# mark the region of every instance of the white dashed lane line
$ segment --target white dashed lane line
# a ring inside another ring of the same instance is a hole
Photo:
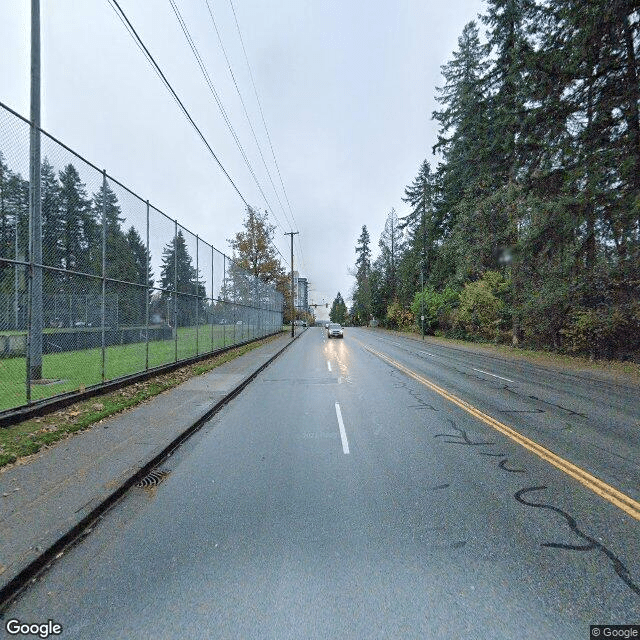
[[[516,382],[512,380],[486,371],[474,368],[472,368],[473,370],[484,374],[487,375],[504,380],[508,382],[514,383]]]
[[[344,424],[340,407],[339,403],[335,402],[335,407],[339,428],[342,443],[343,453],[348,454],[350,453],[349,449],[349,445]]]
[[[503,380],[508,382],[515,383],[513,380],[482,370],[475,368],[471,368],[475,371]],[[416,352],[421,355],[433,357],[437,357],[436,354],[431,353],[423,350]],[[402,347],[404,346],[400,343],[389,340],[390,343],[396,346]]]

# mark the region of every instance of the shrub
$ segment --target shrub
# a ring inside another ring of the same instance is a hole
[[[464,288],[459,297],[460,302],[454,317],[454,329],[459,333],[463,333],[468,337],[492,341],[501,341],[507,338],[508,326],[508,315],[505,308],[504,296],[508,290],[509,284],[499,272],[486,271],[480,280],[465,284]]]
[[[618,305],[593,309],[577,308],[570,314],[565,326],[561,331],[564,338],[564,349],[571,353],[582,353],[588,355],[592,358],[607,358],[620,357],[624,358],[637,355],[640,350],[640,305],[636,302],[625,305]]]
[[[392,303],[387,307],[386,320],[388,327],[403,330],[409,329],[413,325],[414,317],[411,311],[403,307],[398,301]]]
[[[447,332],[451,330],[453,325],[453,312],[459,301],[459,294],[453,289],[448,286],[441,291],[437,291],[432,287],[425,288],[423,292],[416,292],[411,306],[411,310],[416,320],[416,324],[421,327],[420,315],[423,309],[425,317],[425,332],[431,334],[437,332]]]

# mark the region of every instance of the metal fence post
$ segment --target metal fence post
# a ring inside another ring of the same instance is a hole
[[[174,360],[176,363],[178,360],[178,328],[177,324],[178,320],[178,308],[177,301],[178,293],[177,280],[178,244],[178,225],[177,218],[174,222],[174,296],[174,329],[175,333]]]
[[[233,303],[232,301],[233,309],[233,345],[237,344],[237,326],[236,321],[237,323],[236,317],[237,311],[236,286],[234,281],[233,292]],[[234,275],[238,273],[234,271]],[[235,270],[235,263],[233,266]]]
[[[32,270],[30,264],[29,268],[28,277],[27,320],[26,358],[26,378],[25,382],[26,386],[26,399],[28,404],[31,403],[31,347],[32,333],[31,329],[32,321]]]
[[[258,292],[259,288],[258,283],[258,277],[254,275],[254,302],[253,323],[253,339],[255,339],[259,332],[259,312],[260,314],[259,305]]]
[[[214,328],[213,305],[213,300],[214,278],[214,249],[211,244],[211,290],[210,307],[210,311],[209,315],[211,328],[211,345],[210,352],[214,352]]]
[[[145,333],[146,337],[145,370],[148,370],[149,366],[149,305],[150,301],[149,280],[149,265],[150,259],[149,236],[149,199],[146,202],[146,254],[145,277],[145,284],[144,288],[145,294]]]
[[[16,210],[15,219],[15,257],[16,263],[14,266],[14,303],[15,323],[14,330],[19,331],[19,273],[20,268],[16,261],[20,260],[19,253],[19,229],[18,225],[19,219],[19,214]]]
[[[199,283],[199,276],[200,278],[199,269],[199,238],[196,233],[196,295],[195,299],[196,303],[196,355],[199,355]]]
[[[106,170],[103,170],[102,205],[102,287],[101,310],[101,349],[102,353],[101,370],[101,376],[103,384],[105,380],[105,356],[106,346],[105,333],[106,311],[106,243],[107,230],[106,211],[107,185]]]

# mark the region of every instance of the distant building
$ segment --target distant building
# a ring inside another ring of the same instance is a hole
[[[308,279],[300,276],[298,272],[294,270],[294,304],[296,311],[305,313],[309,312],[308,299]]]

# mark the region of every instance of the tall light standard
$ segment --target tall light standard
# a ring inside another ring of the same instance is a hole
[[[30,135],[29,229],[30,247],[30,277],[29,324],[28,328],[27,399],[30,400],[30,391],[31,381],[42,379],[42,342],[43,320],[42,295],[42,238],[41,195],[40,102],[40,0],[31,0],[31,81],[30,114],[31,118]]]

